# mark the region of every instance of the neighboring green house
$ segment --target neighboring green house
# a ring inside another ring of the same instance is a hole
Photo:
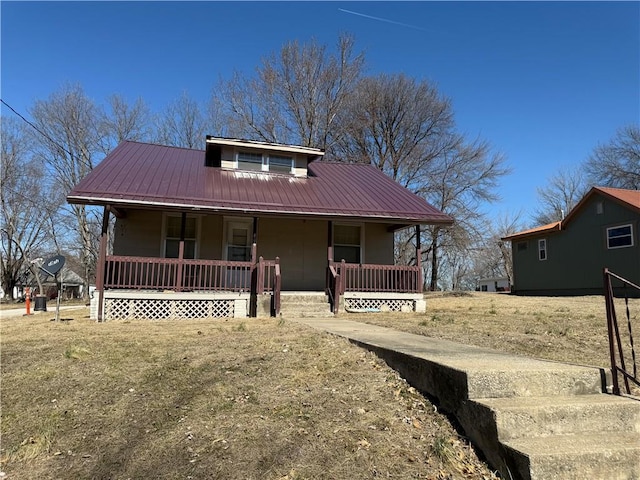
[[[603,268],[607,268],[614,273],[640,286],[640,248],[639,244],[640,204],[640,191],[597,187],[593,187],[562,221],[516,233],[502,239],[512,243],[514,281],[512,292],[521,295],[587,295],[603,293]],[[629,295],[638,296],[639,290],[629,289]]]

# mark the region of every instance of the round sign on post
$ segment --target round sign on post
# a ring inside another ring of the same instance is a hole
[[[65,257],[61,255],[56,255],[46,260],[40,268],[40,270],[46,274],[45,278],[49,276],[54,276],[61,270],[64,265],[65,261]],[[35,300],[35,304],[34,311],[41,311],[46,312],[46,295],[36,295]]]
[[[40,268],[42,270],[49,275],[54,276],[61,270],[64,265],[65,261],[65,257],[61,255],[57,255],[46,260]]]

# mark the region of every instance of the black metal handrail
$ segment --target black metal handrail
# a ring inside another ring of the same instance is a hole
[[[618,376],[622,375],[624,382],[626,393],[631,395],[630,381],[634,382],[640,388],[640,379],[638,376],[637,365],[629,306],[629,296],[625,289],[623,289],[626,309],[627,329],[629,337],[630,354],[632,366],[630,370],[626,367],[625,357],[615,308],[612,278],[622,282],[623,287],[630,287],[640,291],[640,286],[637,285],[611,272],[605,267],[603,272],[608,331],[613,393],[620,396],[620,388]]]

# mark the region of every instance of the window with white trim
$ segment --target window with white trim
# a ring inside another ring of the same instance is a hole
[[[542,239],[538,240],[538,245],[539,261],[543,261],[547,259],[547,244],[546,239]]]
[[[244,170],[263,171],[263,159],[261,153],[243,152],[237,152],[237,168]]]
[[[243,262],[251,260],[251,247],[252,225],[251,221],[228,219],[225,225],[226,234],[225,249],[225,256],[227,261],[239,261]]]
[[[360,225],[344,225],[336,224],[334,227],[334,259],[337,263],[344,259],[347,263],[354,263],[358,264],[362,262],[362,258],[361,237],[362,229]]]
[[[287,156],[277,155],[273,155],[269,154],[268,159],[268,169],[270,172],[291,174],[293,171],[293,157]]]
[[[633,234],[633,229],[631,223],[626,225],[623,225],[607,228],[607,248],[612,249],[630,247],[634,245]]]
[[[179,254],[179,249],[181,229],[181,215],[166,215],[165,219],[164,238],[164,245],[163,252],[165,258],[178,258]],[[186,216],[185,222],[184,253],[183,259],[192,259],[196,258],[197,233],[198,223],[198,218]]]

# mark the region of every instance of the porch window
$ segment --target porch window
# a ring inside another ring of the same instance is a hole
[[[268,167],[270,172],[283,173],[290,174],[293,170],[293,158],[289,156],[269,155],[268,160]]]
[[[361,247],[361,226],[357,225],[338,225],[334,225],[334,261],[339,262],[344,259],[348,263],[354,263],[358,264],[362,262]]]
[[[237,169],[259,171],[263,170],[263,163],[262,154],[258,153],[244,152],[238,152],[237,157]]]
[[[240,262],[250,261],[251,257],[251,223],[230,221],[226,226],[226,256],[228,261],[242,261]]]
[[[164,258],[178,258],[179,254],[180,235],[181,225],[181,216],[167,215],[165,218],[165,237]],[[194,259],[196,254],[197,224],[197,217],[187,217],[185,223],[184,254],[184,259]]]
[[[607,248],[610,249],[630,247],[634,245],[633,238],[633,229],[631,224],[630,224],[607,228]]]
[[[546,239],[540,239],[538,241],[539,261],[543,261],[547,259],[547,248]]]

